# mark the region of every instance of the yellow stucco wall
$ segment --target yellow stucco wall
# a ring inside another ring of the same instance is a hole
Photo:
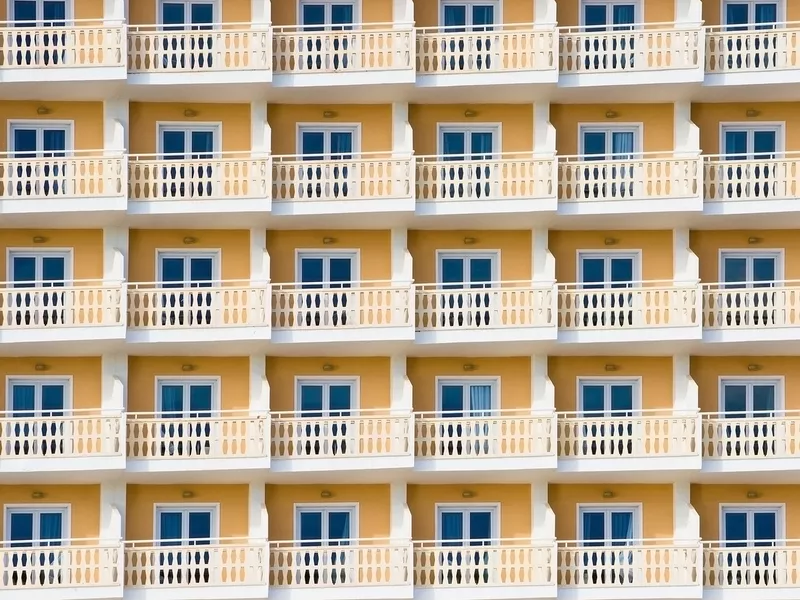
[[[8,271],[7,258],[9,249],[37,251],[51,249],[63,250],[68,249],[72,250],[72,279],[91,279],[98,280],[103,278],[103,234],[101,230],[66,229],[56,230],[5,229],[0,237],[0,278],[4,281],[8,281]],[[33,238],[37,236],[45,238],[43,243],[34,243]]]
[[[743,124],[747,126],[752,126],[762,122],[777,123],[784,123],[784,138],[786,151],[800,151],[800,107],[795,103],[783,102],[785,103],[693,103],[691,113],[693,122],[700,128],[700,146],[702,153],[712,155],[724,152],[720,147],[720,125],[725,124]],[[758,117],[746,117],[746,111],[751,109],[759,111]]]
[[[719,262],[720,250],[730,250],[748,252],[768,251],[779,250],[783,251],[784,280],[791,280],[800,279],[800,238],[795,230],[725,230],[703,231],[696,230],[690,232],[690,247],[699,258],[700,276],[702,282],[711,283],[720,281]],[[761,240],[755,244],[748,244],[749,237],[757,237]]]
[[[96,409],[101,407],[101,359],[97,357],[36,357],[34,358],[6,358],[0,359],[0,382],[6,382],[8,377],[36,378],[43,375],[48,378],[67,377],[71,378],[72,382],[71,407],[77,410]],[[8,410],[6,394],[8,388],[4,383],[0,388],[0,410]],[[46,365],[46,371],[39,371],[35,368],[38,363]]]
[[[0,485],[0,501],[5,515],[5,505],[69,505],[70,517],[70,525],[69,536],[74,539],[98,539],[100,534],[100,485],[61,485],[38,484],[34,485]],[[0,539],[6,539],[3,529],[6,519],[2,519],[0,525]],[[32,498],[34,491],[43,493],[43,498]]]
[[[72,122],[72,143],[75,150],[82,151],[94,150],[101,151],[104,146],[103,133],[104,129],[103,120],[103,106],[101,102],[24,101],[1,101],[0,106],[0,122],[8,127],[8,121],[43,122]],[[3,133],[0,137],[0,153],[9,151],[7,134]],[[37,113],[38,107],[44,107],[50,110],[49,114],[42,116]],[[4,6],[5,2],[0,2]]]

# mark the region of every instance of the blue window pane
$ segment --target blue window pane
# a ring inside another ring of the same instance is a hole
[[[332,159],[344,159],[352,157],[353,145],[353,136],[352,132],[343,132],[335,131],[330,133],[330,151]]]
[[[318,283],[323,282],[323,268],[324,262],[322,258],[302,258],[300,265],[301,283]]]
[[[743,385],[731,385],[729,384],[724,386],[723,410],[727,415],[734,416],[738,416],[730,413],[744,413],[747,409],[746,399],[747,393],[747,388]]]
[[[473,132],[471,135],[471,146],[472,158],[489,157],[493,154],[493,136],[491,132]]]
[[[615,132],[612,132],[612,153],[615,158],[628,158],[632,157],[634,151],[635,137],[634,132],[628,131],[619,131]]]
[[[753,538],[757,543],[754,545],[771,545],[777,538],[777,523],[776,519],[777,515],[775,512],[755,512],[753,515]]]
[[[194,541],[201,540],[206,541],[210,541],[211,537],[211,523],[212,521],[210,512],[190,512],[188,516],[188,538]]]
[[[581,388],[581,408],[583,413],[598,412],[603,412],[605,409],[605,395],[604,386],[600,385],[583,385]]]
[[[443,385],[441,388],[441,410],[443,415],[454,418],[462,416],[464,411],[464,399],[463,387],[460,385]]]
[[[36,0],[15,0],[13,5],[14,13],[14,20],[17,22],[29,22],[36,21],[37,17],[36,12]]]
[[[323,402],[323,386],[319,385],[310,385],[306,384],[301,386],[301,394],[300,405],[301,415],[305,417],[318,417],[322,416]]]
[[[14,152],[17,157],[32,157],[36,156],[37,148],[37,132],[32,129],[14,129],[13,133],[14,137]]]
[[[613,25],[630,25],[635,23],[635,6],[631,4],[619,5],[621,4],[615,4],[612,8]]]
[[[300,541],[318,541],[323,539],[322,524],[322,512],[307,512],[303,511],[299,515]],[[304,545],[315,545],[313,543]]]
[[[757,29],[762,29],[764,25],[774,25],[777,21],[777,3],[760,3],[755,6],[754,19],[756,24],[763,26],[761,27],[757,27]]]
[[[328,539],[331,541],[349,540],[351,536],[350,531],[350,512],[346,511],[336,512],[332,511],[328,513]]]
[[[470,283],[473,284],[472,287],[483,287],[474,285],[474,284],[487,283],[492,282],[492,270],[493,261],[488,258],[476,258],[470,260],[469,266],[470,274]]]
[[[332,258],[329,260],[330,280],[331,283],[348,283],[352,282],[352,260],[349,258]]]
[[[9,526],[10,531],[8,537],[10,541],[33,541],[33,531],[34,517],[32,513],[15,513],[10,513]]]
[[[324,154],[324,145],[325,137],[324,132],[316,131],[303,131],[301,137],[301,152],[305,155],[320,155]]]
[[[304,4],[302,8],[302,23],[306,26],[323,26],[325,23],[325,6],[321,4]]]
[[[42,411],[43,415],[48,415],[53,416],[62,415],[64,410],[64,385],[42,385]]]
[[[183,411],[183,391],[184,387],[180,385],[161,385],[161,411],[165,413],[182,413]],[[177,414],[176,416],[181,416]]]
[[[463,520],[463,513],[457,512],[443,511],[440,516],[440,539],[443,541],[459,541],[464,539]]]
[[[331,8],[331,25],[352,25],[354,21],[353,10],[353,4],[334,4]],[[344,27],[334,28],[337,29],[350,29]]]
[[[39,539],[42,540],[60,541],[63,536],[63,514],[59,512],[57,513],[40,513],[39,526]],[[57,545],[52,543],[42,545]]]
[[[184,5],[180,3],[166,2],[162,4],[162,24],[167,25],[184,25],[186,22],[184,12]]]
[[[582,283],[605,283],[605,260],[602,258],[582,258],[581,262],[582,270]]]
[[[472,17],[472,22],[473,26],[479,26],[494,25],[494,6],[490,5],[477,5],[473,6]]]
[[[214,17],[213,11],[214,5],[211,3],[195,3],[191,5],[191,23],[195,25],[209,25],[214,23]]]
[[[444,8],[444,26],[450,28],[450,32],[462,30],[466,24],[466,7],[463,5],[446,5]]]
[[[724,533],[726,542],[741,542],[744,546],[747,539],[747,514],[743,512],[724,512]]]
[[[464,265],[464,260],[460,258],[443,258],[441,262],[441,277],[442,283],[463,283],[465,280]]]
[[[726,4],[726,23],[729,25],[747,25],[749,20],[748,9],[748,5],[745,3],[732,3],[730,2]]]
[[[348,385],[331,385],[329,388],[329,409],[331,414],[335,416],[343,416],[348,415],[351,407],[351,393],[352,387]]]
[[[22,416],[32,416],[35,406],[35,386],[31,385],[18,384],[14,384],[12,388],[12,406],[13,416],[17,417]]]
[[[212,385],[191,385],[189,391],[189,396],[191,416],[208,416],[212,408]]]
[[[214,148],[214,131],[191,131],[191,150],[193,158],[208,158],[213,154]]]
[[[747,259],[738,257],[726,257],[724,259],[723,274],[725,283],[741,283],[747,281]]]
[[[633,281],[633,273],[634,267],[633,260],[629,258],[611,258],[611,282],[618,283],[629,283]]]
[[[490,512],[486,511],[479,512],[475,511],[469,513],[469,521],[470,541],[474,543],[492,539],[492,516]]]
[[[59,156],[63,155],[66,148],[66,130],[62,129],[45,129],[43,132],[43,151],[46,156]]]
[[[183,540],[182,521],[182,514],[179,512],[161,512],[159,516],[160,522],[160,540],[163,545],[180,545],[180,540]]]
[[[745,157],[747,153],[747,131],[725,131],[725,154],[730,158]]]
[[[211,282],[213,279],[213,259],[209,257],[202,258],[197,257],[190,260],[190,280],[192,283],[199,282]]]
[[[34,257],[22,256],[15,256],[13,259],[13,278],[14,282],[32,282],[36,281],[36,260]]]
[[[595,542],[599,545],[606,539],[605,524],[605,515],[601,512],[591,512],[587,511],[582,513],[582,532],[583,536],[582,541],[587,542]]]
[[[184,259],[179,257],[166,257],[161,259],[161,278],[162,282],[178,282],[183,283],[184,279]]]
[[[753,282],[774,282],[776,279],[776,268],[775,259],[772,257],[753,257]]]
[[[612,416],[621,416],[632,413],[633,408],[633,386],[629,385],[611,385],[611,404]]]
[[[753,151],[756,156],[773,156],[776,151],[776,131],[755,131],[753,135],[754,141],[754,146]]]
[[[598,132],[588,131],[583,133],[583,152],[584,156],[604,156],[606,153],[606,132]]]
[[[602,27],[607,24],[606,5],[600,4],[586,4],[584,7],[584,25],[587,27]]]
[[[63,257],[44,257],[42,260],[42,280],[48,282],[62,282],[66,280],[65,265],[65,261]]]
[[[162,149],[164,154],[174,154],[185,155],[186,151],[186,136],[184,131],[162,131]]]
[[[443,154],[454,160],[463,159],[466,151],[465,140],[465,134],[461,132],[444,132],[442,136],[443,138]]]
[[[754,417],[766,417],[774,414],[775,406],[775,386],[771,385],[753,385],[753,409]]]
[[[611,533],[612,545],[622,545],[618,542],[626,543],[633,540],[633,512],[611,512]]]

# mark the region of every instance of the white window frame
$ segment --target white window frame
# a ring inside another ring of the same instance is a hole
[[[8,142],[7,146],[11,154],[18,152],[15,146],[14,134],[15,130],[24,129],[32,129],[36,131],[37,139],[37,157],[41,157],[44,155],[43,146],[43,136],[45,130],[65,130],[65,148],[64,152],[65,156],[70,156],[74,154],[74,132],[75,124],[74,120],[50,120],[46,119],[36,120],[16,120],[10,119],[7,123],[7,138]]]
[[[606,21],[608,21],[608,12],[609,8],[616,4],[634,4],[634,22],[633,29],[639,29],[645,21],[644,18],[644,8],[642,0],[581,0],[579,8],[579,23],[580,27],[586,27],[585,22],[585,14],[584,7],[587,5],[605,5],[607,13]],[[606,27],[613,26],[609,23],[606,23]]]
[[[578,123],[578,142],[579,156],[586,158],[584,142],[584,133],[604,133],[606,136],[606,152],[604,156],[609,157],[613,157],[613,149],[612,134],[616,132],[619,133],[632,132],[634,135],[634,147],[631,154],[635,157],[641,156],[643,153],[644,142],[643,137],[643,123],[623,123],[617,124],[595,123]]]
[[[774,512],[776,515],[776,542],[783,542],[786,538],[786,531],[785,504],[781,503],[725,503],[719,505],[719,526],[720,538],[724,545],[728,542],[754,542],[752,515],[757,512]],[[747,540],[726,540],[725,514],[729,512],[743,512],[748,514],[747,521]],[[774,545],[783,545],[783,543]]]
[[[439,9],[438,13],[440,26],[444,27],[445,18],[444,17],[444,10],[445,6],[464,6],[466,14],[465,25],[466,31],[471,31],[473,26],[472,21],[472,14],[471,7],[476,6],[481,6],[490,5],[494,7],[494,25],[503,25],[502,0],[439,0]],[[486,27],[482,25],[478,27]]]
[[[211,412],[216,413],[220,412],[221,400],[221,377],[195,376],[179,377],[161,376],[155,377],[155,412],[160,415],[164,412],[161,408],[161,393],[163,386],[168,385],[182,386],[184,389],[184,400],[188,400],[188,389],[194,385],[210,385],[212,389],[211,400]],[[191,412],[190,408],[185,403],[183,413],[187,416]]]
[[[194,131],[204,131],[209,130],[213,131],[213,148],[212,153],[216,156],[220,155],[222,151],[222,122],[193,122],[189,123],[184,121],[158,121],[156,124],[156,133],[157,155],[164,160],[178,159],[171,155],[167,156],[164,152],[162,134],[166,131],[182,131],[186,139],[185,147],[191,148],[191,144],[190,133]],[[193,154],[190,150],[187,154]]]
[[[10,282],[14,282],[14,257],[35,257],[37,262],[36,267],[36,275],[38,283],[42,281],[42,258],[47,257],[59,257],[64,259],[64,264],[65,282],[70,282],[73,278],[73,253],[71,248],[49,248],[45,250],[29,248],[13,248],[8,248],[6,253],[7,275]]]
[[[641,266],[642,250],[608,250],[604,251],[586,250],[577,250],[577,259],[576,272],[578,275],[578,282],[581,286],[585,284],[584,280],[583,261],[586,258],[594,259],[603,258],[606,262],[604,266],[604,284],[611,284],[611,259],[618,258],[629,258],[633,260],[633,283],[641,281]]]
[[[579,503],[576,508],[577,514],[577,524],[578,540],[581,545],[588,541],[584,539],[583,522],[583,514],[586,512],[600,512],[604,513],[605,524],[604,529],[609,532],[611,523],[611,513],[616,512],[633,512],[633,530],[632,543],[642,538],[643,525],[642,524],[642,503]]]
[[[462,385],[466,391],[469,385],[491,385],[492,401],[491,411],[495,412],[500,410],[501,400],[501,377],[483,377],[477,376],[473,377],[435,376],[436,394],[436,413],[442,415],[442,389],[444,385]],[[463,391],[462,402],[468,402],[467,392]]]
[[[302,282],[301,269],[302,259],[323,259],[323,281],[318,283],[330,284],[330,264],[329,262],[331,258],[351,258],[351,282],[354,284],[360,281],[360,249],[344,249],[338,250],[310,249],[296,249],[295,254],[295,282]]]
[[[220,538],[219,527],[220,503],[154,503],[153,514],[154,540],[159,545],[162,543],[160,515],[163,512],[182,512],[182,532],[188,532],[188,527],[189,513],[211,512],[211,543]],[[189,538],[182,538],[182,541],[189,541]]]
[[[74,5],[73,0],[65,0],[65,20],[68,24],[72,24],[74,21]],[[43,12],[43,0],[36,0],[37,8],[36,6],[37,18],[36,23],[44,23]],[[7,5],[7,11],[6,13],[9,17],[9,21],[16,21],[14,17],[15,13],[14,8],[15,0],[8,0]]]
[[[436,250],[436,280],[437,284],[442,285],[442,265],[443,259],[452,259],[454,258],[467,259],[483,258],[492,260],[492,280],[490,283],[495,284],[500,280],[501,266],[500,268],[501,250]]]
[[[62,513],[62,535],[61,540],[64,541],[71,539],[71,504],[50,504],[38,503],[36,504],[5,504],[3,529],[5,542],[10,542],[10,514],[31,513],[35,515],[42,513]],[[37,520],[34,516],[34,524],[33,528],[34,542],[41,542],[41,539],[36,537],[39,525]],[[37,544],[31,547],[42,547]]]
[[[184,271],[184,283],[188,283],[190,274],[189,259],[196,258],[210,258],[212,261],[212,281],[217,282],[221,280],[220,265],[221,267],[221,250],[192,250],[170,249],[156,249],[156,261],[155,270],[157,282],[160,285],[164,283],[163,279],[162,258],[182,258],[185,260]]]
[[[466,517],[470,512],[491,512],[491,542],[497,542],[501,538],[500,527],[501,503],[435,503],[435,533],[437,542],[441,542],[441,518],[442,512],[461,512],[464,520],[463,532],[465,536],[462,540],[470,540],[469,521]]]
[[[497,156],[501,154],[503,146],[502,143],[502,123],[491,122],[483,123],[437,123],[437,156],[444,156],[444,133],[464,133],[469,141],[468,133],[492,133],[492,155]],[[471,141],[469,145],[465,142],[465,156],[472,155]]]
[[[718,379],[718,410],[720,414],[726,414],[724,407],[724,399],[725,387],[728,385],[747,385],[745,414],[741,418],[751,418],[753,413],[753,407],[752,386],[757,385],[766,385],[773,384],[775,388],[775,407],[772,413],[780,414],[784,411],[785,399],[785,378],[782,376],[765,376],[761,377],[743,376],[720,376]]]
[[[642,377],[578,377],[576,382],[577,383],[576,400],[576,412],[579,414],[584,414],[582,407],[582,391],[585,386],[590,385],[600,385],[604,386],[604,413],[611,413],[611,403],[610,388],[614,385],[630,385],[632,388],[632,411],[634,414],[642,410]]]
[[[332,11],[331,6],[334,4],[349,4],[353,6],[353,26],[361,24],[362,20],[362,11],[361,0],[297,0],[297,18],[298,24],[301,28],[305,26],[303,8],[304,5],[325,5],[325,31],[329,31],[332,26]]]
[[[222,22],[220,0],[157,0],[156,13],[156,24],[159,26],[159,30],[163,30],[163,4],[167,3],[184,5],[184,19],[192,13],[187,8],[193,4],[213,4],[213,23],[218,24]],[[194,24],[185,22],[184,25],[192,25]]]
[[[72,409],[72,394],[73,380],[72,376],[67,376],[56,375],[52,376],[6,376],[6,411],[9,413],[13,412],[13,389],[15,385],[32,385],[35,387],[34,398],[34,413],[39,417],[42,413],[42,386],[47,385],[55,385],[60,384],[64,387],[63,398],[63,411],[66,413]]]
[[[769,3],[776,4],[776,22],[779,23],[785,22],[786,8],[784,0],[775,0],[771,3],[766,0],[720,0],[720,15],[723,26],[728,26],[726,9],[728,4],[748,4],[748,25],[755,25],[755,6],[758,4],[765,4]]]
[[[785,153],[785,122],[721,122],[719,129],[719,154],[723,156],[728,156],[725,147],[725,134],[729,131],[745,131],[747,134],[747,143],[746,160],[754,160],[754,133],[757,131],[771,131],[775,133],[776,144],[775,147],[775,155],[779,157]]]
[[[294,520],[293,527],[295,540],[301,540],[300,521],[300,514],[304,512],[323,512],[322,528],[323,532],[323,542],[331,540],[327,531],[327,521],[323,515],[330,512],[350,512],[350,541],[359,539],[359,503],[294,503]]]
[[[360,405],[360,377],[354,376],[311,377],[299,376],[295,376],[295,381],[294,385],[295,393],[295,397],[294,404],[296,413],[301,413],[301,388],[305,385],[321,385],[323,388],[323,405],[322,409],[323,417],[330,415],[330,395],[329,387],[332,385],[349,385],[351,389],[351,393],[350,412],[358,412]]]
[[[361,151],[361,138],[362,132],[360,123],[341,123],[334,125],[319,123],[297,123],[296,128],[296,152],[297,156],[304,156],[302,134],[305,132],[322,132],[324,135],[323,153],[322,160],[329,160],[331,155],[330,138],[330,134],[336,132],[346,133],[348,132],[352,134],[352,149],[351,153],[354,157],[360,155]]]
[[[745,258],[747,262],[746,270],[748,275],[745,288],[752,288],[752,284],[753,268],[752,264],[753,258],[775,258],[775,278],[776,286],[781,286],[784,279],[784,249],[767,249],[753,250],[731,249],[720,249],[718,259],[719,277],[718,282],[726,286],[729,284],[725,281],[725,258]],[[732,282],[731,284],[735,283],[739,286],[739,282]]]

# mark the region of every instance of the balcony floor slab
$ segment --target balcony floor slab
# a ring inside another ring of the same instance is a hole
[[[200,472],[209,477],[213,473],[237,471],[261,471],[268,470],[271,466],[270,458],[266,457],[254,458],[211,458],[206,457],[197,459],[173,459],[163,458],[149,459],[127,458],[127,472],[135,477],[140,474],[146,479],[145,475],[164,474],[168,475],[178,473],[183,474]]]
[[[166,329],[128,329],[125,340],[129,344],[199,344],[237,342],[260,342],[265,343],[270,340],[271,328],[267,326],[251,327],[205,327]]]
[[[368,343],[413,342],[414,338],[414,329],[410,326],[385,327],[375,326],[330,328],[331,329],[273,329],[271,341],[273,345],[296,344],[331,344],[335,345],[353,342]]]
[[[642,473],[648,476],[657,476],[657,472],[672,473],[679,471],[700,471],[702,467],[702,459],[699,453],[695,456],[668,456],[634,457],[628,456],[617,458],[587,457],[583,458],[559,458],[558,463],[558,474],[585,474],[594,473],[599,474]]]
[[[501,199],[489,197],[478,201],[447,200],[418,202],[416,205],[415,216],[422,219],[430,219],[434,222],[436,218],[459,216],[519,215],[524,216],[545,213],[554,213],[558,207],[557,198],[538,198],[534,197],[510,199]]]
[[[510,477],[515,473],[553,470],[557,469],[557,460],[555,456],[483,457],[468,457],[462,458],[423,458],[417,457],[414,466],[415,474],[473,473],[508,473]]]
[[[707,596],[703,596],[703,589],[700,585],[674,586],[668,586],[655,584],[647,587],[635,586],[592,587],[577,588],[559,587],[557,600],[701,600],[707,600]]]
[[[121,341],[125,339],[125,325],[113,325],[111,326],[86,326],[64,327],[16,328],[0,328],[0,344],[12,345],[17,344],[23,345],[32,344],[55,344],[64,343],[69,344],[80,343],[83,347],[87,344],[114,341]]]
[[[414,467],[414,459],[412,455],[400,456],[377,455],[354,458],[273,458],[271,463],[270,480],[285,482],[299,481],[321,483],[335,483],[345,477],[349,479],[355,479],[376,480],[376,473],[381,473],[380,477],[385,477],[389,479],[396,479]],[[394,471],[396,476],[387,474]]]
[[[196,586],[186,587],[168,586],[136,589],[127,586],[124,593],[124,600],[163,600],[165,596],[172,600],[218,600],[222,598],[226,600],[262,600],[268,597],[268,588],[267,584],[259,585],[229,585],[222,585]]]
[[[413,600],[414,596],[413,586],[409,585],[386,585],[376,586],[366,585],[296,588],[285,588],[271,587],[269,593],[270,600],[401,600]]]
[[[724,589],[708,588],[704,588],[703,600],[753,600],[756,598],[759,600],[796,600],[800,599],[800,588],[795,587],[777,588],[772,587],[766,588],[743,588],[739,589],[733,588]]]
[[[557,595],[557,589],[555,585],[517,585],[480,585],[444,587],[438,588],[415,587],[414,594],[414,600],[536,600],[555,599]]]
[[[249,71],[166,73],[133,73],[128,76],[127,88],[131,101],[195,101],[201,99],[205,102],[247,102],[262,99],[268,94],[271,70],[253,70]]]
[[[615,329],[582,330],[578,329],[571,330],[559,329],[558,334],[558,344],[592,344],[597,343],[618,344],[664,342],[699,341],[703,338],[702,329],[698,326],[660,327],[622,327]]]
[[[76,215],[80,220],[75,222],[85,224],[86,213],[108,213],[118,218],[123,217],[127,207],[127,199],[123,196],[99,196],[95,197],[73,196],[65,196],[51,199],[0,199],[0,215],[7,217],[30,215],[35,217],[38,227],[46,226],[49,221],[54,225],[63,225],[63,215]]]
[[[25,589],[11,588],[0,590],[0,600],[123,600],[123,588],[121,584],[117,586],[90,586],[29,588]]]

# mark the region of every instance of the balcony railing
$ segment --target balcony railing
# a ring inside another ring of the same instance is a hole
[[[157,541],[125,541],[124,558],[124,586],[132,588],[176,588],[187,587],[198,588],[218,586],[267,586],[267,541],[242,538],[222,538],[213,540],[207,544],[189,540],[177,541],[185,544],[177,545],[173,539],[168,544]]]
[[[248,23],[209,24],[208,29],[175,31],[159,25],[130,25],[128,32],[128,69],[130,73],[191,73],[269,70],[271,66],[271,40],[268,28],[259,29]]]
[[[495,411],[488,415],[449,417],[440,413],[416,413],[415,418],[415,454],[418,459],[530,458],[555,456],[554,434],[555,430],[555,416],[535,415],[529,410],[508,409]]]
[[[707,413],[702,415],[703,441],[704,458],[711,459],[737,460],[742,459],[800,458],[800,411],[782,411],[778,414],[754,417],[743,413]]]
[[[430,588],[474,588],[478,586],[524,586],[555,585],[555,543],[549,544],[522,539],[499,539],[477,545],[469,540],[463,540],[463,546],[456,545],[456,542],[426,541],[415,541],[413,545],[414,557],[414,586]]]
[[[800,281],[783,281],[763,282],[720,283],[703,284],[703,326],[710,329],[721,330],[766,329],[800,325]]]
[[[734,548],[732,542],[716,541],[703,543],[703,585],[708,588],[764,590],[761,594],[775,594],[777,588],[790,588],[795,591],[800,584],[800,540],[775,540],[771,546],[753,547],[752,541]]]
[[[186,416],[182,414],[156,413],[128,413],[127,418],[127,458],[132,459],[171,459],[175,460],[247,458],[264,458],[268,457],[267,434],[268,418],[266,414],[258,414],[247,411],[221,411],[205,416]]]
[[[775,23],[767,29],[733,30],[731,26],[706,27],[706,62],[705,69],[708,74],[743,73],[753,73],[800,68],[800,23],[795,22]]]
[[[122,550],[121,542],[73,538],[75,539],[1,542],[0,551],[0,563],[3,567],[0,577],[0,590],[22,590],[65,588],[88,588],[120,585],[122,575],[119,570]]]
[[[322,155],[273,156],[272,197],[274,201],[291,201],[302,202],[325,201],[376,200],[412,197],[412,158],[395,156],[390,153],[359,153],[352,158],[332,160]]]
[[[419,202],[483,201],[498,200],[531,200],[555,197],[555,159],[551,156],[537,155],[531,152],[505,153],[486,159],[455,160],[443,155],[417,157],[416,174],[416,197]]]
[[[4,22],[0,23],[0,70],[13,69],[38,69],[57,70],[66,68],[101,67],[120,67],[124,65],[123,46],[123,24],[108,24],[95,20],[71,20],[67,25],[45,25],[38,23]]]
[[[416,28],[416,70],[419,75],[443,74],[547,71],[556,69],[556,43],[557,35],[555,29],[535,28],[534,24],[499,24],[485,27],[485,31],[463,31],[463,27]]]
[[[273,56],[273,71],[278,74],[317,74],[351,72],[371,72],[409,70],[414,69],[414,31],[411,25],[405,26],[400,23],[371,23],[349,25],[350,29],[333,31],[306,30],[303,26],[274,27]]]
[[[272,326],[276,329],[301,330],[344,329],[385,327],[405,327],[411,324],[411,303],[412,285],[388,281],[360,281],[334,288],[322,287],[323,284],[293,283],[273,284],[272,289]]]
[[[701,547],[699,541],[694,543],[659,539],[633,540],[623,547],[618,540],[584,542],[572,541],[558,542],[558,585],[567,588],[589,588],[656,587],[699,586],[701,582]]]
[[[271,432],[271,455],[277,459],[308,459],[390,457],[411,456],[411,415],[392,415],[385,409],[363,409],[339,416],[310,417],[294,412],[282,412],[272,413]]]
[[[528,281],[481,282],[481,288],[457,288],[457,284],[424,284],[416,286],[416,329],[420,331],[472,330],[508,328],[552,327],[555,323],[555,308],[554,289],[552,285],[535,283]]]
[[[725,202],[769,200],[793,200],[800,196],[800,185],[797,180],[800,170],[800,152],[788,152],[779,157],[773,158],[769,156],[748,160],[722,155],[704,156],[704,198],[706,202]]]
[[[88,150],[86,151],[69,151],[66,156],[57,157],[26,157],[21,153],[0,153],[0,200],[55,200],[59,199],[125,197],[127,172],[126,167],[126,158],[122,155],[113,155],[100,150]]]
[[[318,546],[312,541],[293,541],[269,542],[270,576],[269,586],[285,588],[313,589],[317,588],[367,586],[402,586],[411,585],[411,542],[387,539],[347,539],[347,546],[340,543],[333,545],[326,541],[320,541]]]
[[[671,411],[643,410],[631,415],[610,416],[603,414],[571,413],[558,413],[558,456],[563,459],[588,458],[649,458],[660,457],[671,458],[700,456],[699,415],[673,415]]]
[[[702,68],[703,52],[703,30],[699,27],[681,27],[673,23],[646,23],[630,25],[627,30],[603,30],[597,27],[559,27],[559,69],[562,74],[649,72],[682,69]]]
[[[21,458],[25,459],[40,458],[103,458],[123,455],[123,431],[121,414],[104,414],[94,408],[84,410],[69,410],[66,414],[36,415],[31,411],[29,417],[22,411],[0,413],[0,458]]]
[[[96,280],[71,280],[64,282],[7,282],[0,284],[0,330],[81,327],[103,327],[124,325],[125,321],[123,301],[124,287],[121,282],[107,282]]]
[[[270,158],[266,156],[256,157],[250,152],[226,152],[207,158],[185,159],[183,155],[171,157],[167,155],[133,155],[129,157],[128,195],[132,201],[183,201],[257,199],[265,200],[269,197],[271,185],[271,173]]]
[[[161,282],[145,283],[132,283],[128,285],[128,327],[138,329],[163,330],[198,328],[259,327],[268,326],[267,316],[268,285],[245,280],[202,282],[205,287],[171,287],[175,284]]]
[[[667,328],[696,326],[700,324],[699,286],[690,284],[676,284],[671,281],[639,281],[620,284],[608,283],[621,287],[589,288],[598,284],[558,284],[558,325],[560,329],[580,331],[615,330],[626,328]]]
[[[701,160],[699,156],[680,157],[661,152],[648,152],[630,156],[593,157],[589,156],[560,156],[558,174],[558,199],[563,202],[589,202],[664,199],[699,197],[701,190]]]

